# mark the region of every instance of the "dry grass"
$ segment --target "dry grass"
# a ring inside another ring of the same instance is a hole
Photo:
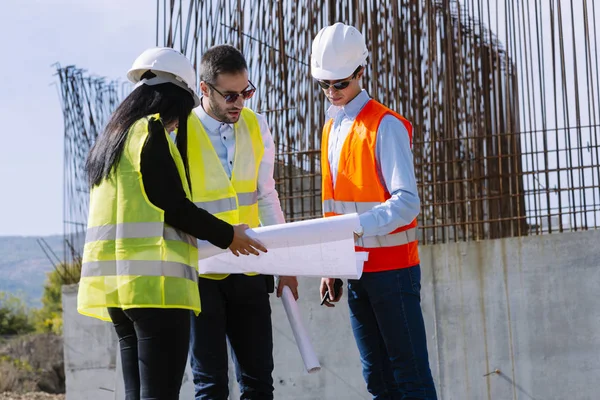
[[[3,361],[0,364],[0,393],[14,390],[19,384],[19,371],[15,368],[13,364]]]
[[[0,393],[6,392],[25,393],[39,391],[57,394],[64,393],[65,389],[64,367],[61,337],[49,334],[41,335],[27,335],[15,338],[0,345]],[[0,400],[5,398],[0,396]]]

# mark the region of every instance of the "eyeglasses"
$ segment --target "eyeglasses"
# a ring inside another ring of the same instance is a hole
[[[249,99],[255,94],[256,89],[252,82],[248,81],[250,86],[251,87],[245,90],[240,93],[232,93],[224,94],[217,89],[211,84],[207,82],[205,83],[218,93],[225,99],[226,103],[235,103],[240,96],[245,100]]]
[[[328,82],[320,80],[317,80],[317,82],[322,89],[327,90],[331,87],[332,87],[336,90],[343,90],[347,88],[352,80],[354,79],[354,76],[353,76],[347,80],[343,81],[340,81],[332,84]]]
[[[347,88],[352,80],[354,80],[362,68],[363,67],[359,66],[352,75],[351,77],[345,80],[337,82],[332,84],[326,81],[321,80],[317,80],[317,82],[322,89],[327,90],[331,87],[332,87],[336,90],[343,90]]]

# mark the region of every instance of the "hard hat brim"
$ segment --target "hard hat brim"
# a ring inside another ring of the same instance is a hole
[[[196,93],[191,93],[194,99],[194,108],[200,106],[201,101],[199,97]]]
[[[352,75],[358,66],[359,65],[351,67],[341,67],[333,71],[312,66],[311,70],[311,74],[314,79],[321,80],[340,80],[348,78]]]
[[[129,81],[134,84],[139,82],[141,77],[141,73],[142,71],[138,69],[130,69],[127,73],[127,75],[126,75]]]
[[[160,83],[170,83],[182,88],[186,90],[193,97],[194,103],[194,109],[200,105],[201,101],[195,90],[191,89],[185,82],[177,80],[164,80]],[[149,69],[131,69],[127,74],[128,79],[132,82],[136,82],[136,86],[140,84],[141,76]],[[165,71],[153,70],[158,73]],[[171,76],[173,75],[169,72],[165,72]]]

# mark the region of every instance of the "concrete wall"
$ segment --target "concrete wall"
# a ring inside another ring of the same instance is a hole
[[[64,350],[66,385],[67,391],[65,400],[110,400],[114,399],[115,379],[115,369],[117,361],[117,342],[116,335],[110,324],[91,318],[80,315],[77,311],[77,285],[64,286],[62,292]]]
[[[423,280],[423,305],[429,338],[430,358],[441,399],[515,399],[532,400],[565,399],[590,400],[600,398],[600,290],[600,230],[540,236],[494,240],[475,243],[431,246],[422,248]],[[484,375],[497,369],[501,374]]]
[[[600,376],[600,304],[598,298],[600,279],[600,231],[574,233],[422,247],[422,294],[431,364],[440,399],[508,400],[597,399]],[[304,320],[322,365],[322,371],[309,375],[305,371],[280,300],[272,297],[275,350],[275,386],[277,399],[312,400],[369,399],[361,374],[357,351],[349,325],[347,305],[343,303],[333,310],[318,306],[318,279],[300,279],[300,306]],[[75,307],[67,292],[65,298],[65,357],[69,353],[67,364],[67,391],[98,392],[98,387],[108,385],[106,375],[94,372],[94,379],[78,382],[78,378],[103,368],[114,368],[116,357],[109,354],[116,350],[113,335],[105,324],[67,312],[67,307]],[[235,381],[230,372],[232,398],[239,398]],[[71,396],[67,399],[103,399],[108,397]],[[191,399],[189,382],[180,398]],[[96,323],[93,330],[82,319]]]

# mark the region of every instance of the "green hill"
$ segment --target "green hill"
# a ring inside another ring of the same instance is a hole
[[[53,265],[44,253],[37,241],[40,237],[7,236],[0,236],[0,291],[8,292],[22,296],[30,306],[39,306],[46,274],[53,270]],[[63,237],[59,235],[42,237],[59,258],[63,260]]]

